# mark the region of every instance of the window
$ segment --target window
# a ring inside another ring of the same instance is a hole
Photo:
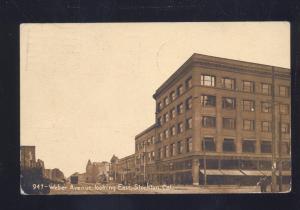
[[[186,152],[191,152],[192,150],[192,138],[191,137],[187,139],[186,142],[187,146],[186,144]]]
[[[205,151],[216,151],[216,146],[214,140],[214,138],[210,137],[204,137],[203,141],[202,142],[202,150]]]
[[[287,104],[280,104],[280,113],[283,114],[288,114],[289,110],[289,108]]]
[[[177,112],[178,114],[182,114],[183,112],[183,108],[184,108],[182,103],[178,105],[177,108]]]
[[[155,138],[156,137],[152,136],[151,141],[152,144],[156,143],[155,142]]]
[[[175,91],[172,91],[170,95],[172,101],[174,101],[176,99],[176,95]]]
[[[257,170],[258,168],[258,161],[254,160],[240,160],[240,165],[241,169],[250,170]]]
[[[267,113],[271,112],[271,107],[272,109],[271,103],[265,102],[261,102],[261,111],[265,113]]]
[[[259,169],[262,170],[271,170],[272,168],[272,161],[259,161]]]
[[[185,83],[186,85],[186,89],[188,89],[192,87],[192,78],[191,77],[187,79]]]
[[[261,90],[262,94],[271,95],[271,84],[262,83],[261,86]]]
[[[172,136],[176,135],[176,130],[175,126],[172,126],[171,129],[171,134]]]
[[[162,131],[159,135],[160,141],[164,140],[163,139],[163,133]]]
[[[164,121],[167,122],[169,121],[169,114],[167,112],[164,116]]]
[[[250,100],[243,100],[242,103],[243,107],[243,111],[254,112],[255,110],[255,105],[254,101]]]
[[[222,78],[222,80],[221,80],[223,88],[234,90],[235,88],[235,79],[229,78]]]
[[[284,133],[289,133],[289,124],[287,123],[281,123],[281,132]]]
[[[236,149],[234,141],[234,139],[231,139],[225,138],[223,142],[223,151],[226,152],[234,152]]]
[[[200,82],[200,84],[204,86],[208,86],[215,87],[215,76],[205,75],[201,75]]]
[[[171,111],[171,119],[174,119],[176,115],[176,111],[174,107]]]
[[[179,123],[178,124],[178,133],[182,133],[184,129],[184,126],[182,122],[181,122]]]
[[[186,101],[186,109],[188,110],[192,109],[192,97],[189,97]]]
[[[235,119],[231,118],[223,118],[223,128],[228,129],[235,129]]]
[[[243,91],[246,92],[252,92],[250,93],[254,92],[254,86],[255,88],[254,83],[253,81],[243,81]]]
[[[171,144],[170,147],[170,156],[174,156],[176,153],[176,149],[175,144]]]
[[[164,151],[163,148],[158,149],[160,150],[160,158],[163,158],[164,156],[163,157],[164,153],[163,155]]]
[[[282,142],[281,145],[281,154],[287,154],[285,155],[290,154],[290,144],[287,142]]]
[[[161,148],[159,148],[158,151],[158,159],[161,159],[162,157],[162,153],[161,155],[162,151],[161,153]]]
[[[179,87],[178,85],[177,92],[178,97],[179,96],[183,94],[183,87],[181,84]]]
[[[157,106],[158,107],[158,111],[161,111],[163,109],[163,105],[162,102],[159,102]]]
[[[243,140],[242,143],[242,151],[245,152],[254,153],[255,151],[255,145],[256,141],[252,140]]]
[[[216,117],[207,116],[203,116],[202,121],[202,126],[205,127],[209,128],[210,127],[216,127]]]
[[[289,96],[288,95],[288,87],[284,86],[279,86],[279,95],[285,97]]]
[[[186,127],[187,129],[191,129],[192,127],[192,118],[190,118],[186,120]]]
[[[255,128],[254,120],[243,120],[243,128],[244,130],[253,131]]]
[[[165,137],[166,139],[169,138],[169,130],[167,129],[163,132],[165,133]]]
[[[177,143],[177,154],[182,154],[183,150],[183,145],[181,141],[180,141],[178,142]]]
[[[167,106],[169,103],[169,99],[170,98],[166,97],[165,96],[164,101],[165,106]]]
[[[261,124],[261,131],[264,132],[271,132],[271,122],[267,121],[262,121]]]
[[[223,97],[222,100],[222,105],[223,109],[235,109],[235,98],[233,98]]]
[[[261,153],[272,153],[272,145],[271,141],[261,141]]]
[[[202,95],[201,98],[201,102],[202,106],[207,107],[212,106],[210,107],[215,107],[216,105],[216,97],[211,95]]]
[[[167,157],[169,156],[169,148],[167,144],[164,148],[164,156]]]
[[[162,117],[159,117],[158,120],[159,127],[160,126],[164,123],[163,122]]]

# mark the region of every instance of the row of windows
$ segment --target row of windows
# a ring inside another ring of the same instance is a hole
[[[211,75],[201,75],[200,84],[201,85],[203,86],[216,87],[216,77]],[[225,78],[221,78],[221,86],[222,88],[232,90],[236,90],[236,80],[233,78],[223,77]],[[255,91],[255,83],[256,82],[252,81],[243,80],[242,83],[242,91],[252,93],[256,92]],[[260,93],[267,95],[271,95],[272,91],[272,84],[266,83],[261,83],[261,88]],[[289,88],[290,87],[281,85],[277,88],[279,88],[279,96],[281,96],[285,97],[289,96]]]
[[[216,105],[216,96],[210,95],[202,95],[201,98],[201,102],[202,106],[207,107],[215,107]],[[227,97],[222,97],[222,108],[225,109],[236,109],[236,100],[235,98]],[[241,100],[241,106],[243,111],[254,112],[256,108],[255,101],[251,100]],[[267,113],[272,111],[272,104],[269,102],[261,102],[261,112]],[[279,104],[279,110],[281,114],[288,114],[289,112],[289,105],[287,104]]]
[[[192,118],[188,118],[185,123],[185,127],[183,123],[183,122],[178,123],[176,126],[174,125],[169,128],[171,129],[165,129],[163,132],[159,133],[158,140],[161,141],[177,134],[183,133],[184,131],[184,126],[186,130],[187,129],[192,129]],[[208,116],[203,116],[202,119],[202,126],[206,128],[215,128],[216,126],[216,117]],[[234,118],[223,118],[223,122],[222,122],[224,130],[225,129],[236,129],[236,119]],[[252,131],[256,130],[255,125],[255,120],[251,120],[245,119],[243,121],[243,130]],[[153,135],[152,137],[136,145],[136,150],[138,151],[144,148],[144,145],[150,145],[155,143],[155,138]],[[272,130],[272,123],[269,121],[261,121],[260,123],[260,127],[262,132],[271,132]],[[290,125],[287,123],[281,123],[281,132],[285,134],[290,133]]]
[[[171,157],[176,155],[177,154],[188,153],[192,151],[192,137],[188,138],[184,141],[178,141],[177,143],[169,144],[171,145],[166,145],[163,147],[158,149],[158,159],[160,159],[166,157]]]
[[[143,149],[144,147],[145,146],[150,145],[155,143],[155,137],[153,136],[151,137],[146,140],[144,140],[144,141],[137,144],[136,145],[136,149],[137,151]]]
[[[163,116],[158,118],[158,121],[159,125],[163,125],[161,124],[168,122],[170,120],[175,118],[177,113],[178,116],[184,112],[184,107],[183,103],[180,103],[176,108],[172,108],[170,111],[170,113],[168,112],[164,114],[163,115]],[[185,109],[188,110],[192,109],[192,96],[185,101]]]
[[[162,102],[158,102],[158,111],[160,111],[172,101],[173,101],[179,96],[183,94],[183,85],[179,85],[176,90],[177,91],[171,91],[170,95],[165,97]],[[216,87],[216,77],[211,75],[201,75],[200,81],[200,85],[205,86],[212,87]],[[227,78],[223,77],[225,78],[221,78],[221,84],[222,84],[221,88],[232,90],[236,90],[236,80],[232,78]],[[242,91],[245,92],[254,93],[255,91],[255,83],[256,82],[252,81],[243,80],[242,83]],[[271,95],[272,91],[272,84],[266,83],[261,83],[261,88],[260,93],[267,95]],[[290,96],[289,95],[289,86],[279,85],[279,96],[286,97]],[[185,81],[185,85],[186,89],[190,89],[192,86],[192,79],[191,77]]]
[[[215,128],[216,126],[216,117],[210,116],[203,116],[202,119],[202,126],[208,128]],[[236,119],[234,118],[223,118],[223,128],[228,129],[235,129],[236,127]],[[255,120],[244,119],[243,122],[243,130],[254,131],[255,129]],[[271,132],[272,130],[271,125],[272,127],[272,123],[269,121],[262,121],[261,124],[261,131],[264,132]],[[288,123],[281,123],[281,132],[284,133],[289,133],[290,127]]]
[[[184,91],[183,86],[181,83],[176,89],[176,90],[171,91],[170,95],[165,97],[162,102],[159,102],[158,105],[158,111],[162,110],[164,106],[167,106],[170,102],[175,100],[178,97],[183,94]],[[191,77],[189,78],[185,81],[185,89],[187,90],[191,88],[192,86],[192,79]]]
[[[216,144],[213,137],[205,137],[202,142],[202,150],[205,151],[215,152],[216,150]],[[253,153],[257,152],[256,151],[256,141],[254,140],[243,140],[242,143],[242,152]],[[236,145],[234,139],[226,138],[225,138],[222,146],[223,152],[236,152]],[[260,144],[260,149],[261,153],[272,153],[272,142],[270,141],[261,141]],[[282,142],[281,145],[281,150],[282,154],[289,154],[290,152],[290,144],[287,142]]]
[[[183,113],[184,112],[184,108],[183,103],[181,103],[175,108],[177,109],[173,108],[168,112],[162,115],[164,116],[158,118],[158,124],[161,125],[176,117],[176,113],[178,115]],[[203,107],[215,107],[216,105],[216,96],[210,95],[202,95],[201,98],[201,103]],[[222,97],[222,108],[224,109],[228,109],[232,110],[236,109],[236,100],[235,98],[227,97]],[[246,112],[254,112],[256,109],[255,101],[251,100],[242,100],[241,102],[242,110]],[[261,102],[261,112],[266,113],[270,113],[272,110],[272,104],[269,102]],[[289,114],[289,105],[287,104],[279,104],[279,110],[280,114]],[[190,96],[185,102],[185,109],[188,110],[192,109],[192,99]]]

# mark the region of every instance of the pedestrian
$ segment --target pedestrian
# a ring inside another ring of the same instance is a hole
[[[267,192],[267,188],[268,182],[267,177],[261,177],[258,182],[257,185],[261,187],[260,188],[261,192]]]

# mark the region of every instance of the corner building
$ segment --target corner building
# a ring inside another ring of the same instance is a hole
[[[290,70],[283,68],[197,54],[193,54],[183,65],[158,88],[153,96],[156,102],[155,124],[136,136],[136,166],[137,172],[140,176],[139,180],[146,180],[155,184],[231,184],[254,185],[261,176],[271,176],[272,170],[272,152],[276,161],[276,173],[282,175],[279,181],[289,184],[291,175],[290,148],[291,109],[290,86]]]

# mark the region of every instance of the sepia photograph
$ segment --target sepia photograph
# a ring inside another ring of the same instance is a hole
[[[20,195],[131,194],[168,194],[287,193],[291,191],[292,182],[291,153],[291,66],[290,22],[271,21],[267,22],[198,22],[124,23],[26,23],[20,25]]]

